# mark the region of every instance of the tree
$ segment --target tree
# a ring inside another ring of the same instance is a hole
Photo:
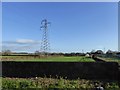
[[[102,54],[105,53],[101,50],[98,50],[94,53],[97,54]]]
[[[109,57],[113,56],[113,51],[109,50],[106,52],[107,57],[108,56]]]
[[[95,50],[94,49],[89,53],[94,54],[95,54]]]
[[[39,51],[35,51],[35,55],[40,55],[40,52]]]
[[[108,54],[112,54],[114,52],[110,50],[109,50],[105,53]]]
[[[3,52],[2,50],[2,55],[11,55],[12,52],[9,50],[4,50]]]

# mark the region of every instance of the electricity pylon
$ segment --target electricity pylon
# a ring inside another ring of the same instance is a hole
[[[43,31],[43,33],[41,45],[41,53],[44,55],[48,55],[48,54],[50,50],[50,44],[48,38],[48,25],[51,23],[46,20],[48,19],[45,19],[41,21],[41,27],[40,27]]]

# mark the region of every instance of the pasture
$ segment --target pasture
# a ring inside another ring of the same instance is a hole
[[[33,61],[38,62],[96,62],[91,58],[90,58],[83,56],[55,56],[41,57],[27,56],[2,56],[1,60],[4,61],[20,61],[29,62]]]

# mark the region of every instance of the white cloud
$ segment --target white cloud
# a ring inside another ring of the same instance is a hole
[[[29,51],[27,52],[31,51],[29,52],[33,51],[34,53],[35,50],[39,50],[40,48],[40,44],[41,42],[36,40],[26,39],[18,39],[14,41],[2,41],[2,50],[9,50],[17,52],[18,51]]]
[[[8,50],[15,51],[24,50],[28,51],[31,50],[35,50],[36,48],[36,51],[39,47],[41,43],[40,41],[28,39],[18,39],[14,41],[2,41],[2,43],[0,45],[1,46],[3,50],[10,49]]]
[[[39,41],[37,41],[29,39],[18,39],[17,38],[16,43],[23,44],[36,44],[41,42]]]
[[[34,43],[34,40],[26,39],[19,39],[15,41],[18,43]]]

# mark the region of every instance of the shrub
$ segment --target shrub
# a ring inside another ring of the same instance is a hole
[[[25,80],[26,81],[23,81],[19,82],[19,88],[30,88],[30,82],[29,82]]]

